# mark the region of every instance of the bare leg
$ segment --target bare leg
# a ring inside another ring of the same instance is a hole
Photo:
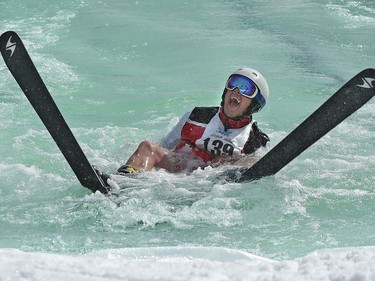
[[[177,168],[176,164],[168,154],[160,147],[148,141],[143,141],[125,164],[131,166],[137,170],[142,171],[148,171],[155,167],[163,168],[170,172],[176,172],[182,169]]]

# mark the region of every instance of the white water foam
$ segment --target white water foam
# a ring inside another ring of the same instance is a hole
[[[292,260],[275,261],[241,251],[224,248],[206,247],[201,248],[181,247],[168,247],[164,248],[136,248],[105,250],[78,256],[61,255],[46,253],[29,253],[14,249],[0,249],[0,281],[23,280],[73,280],[77,281],[130,280],[140,281],[145,280],[205,280],[209,281],[228,280],[286,280],[290,281],[311,280],[329,280],[334,281],[345,280],[358,281],[375,280],[375,248],[356,248],[325,250],[311,253],[303,257]]]

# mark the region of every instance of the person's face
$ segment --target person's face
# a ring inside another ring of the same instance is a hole
[[[235,90],[227,90],[227,92],[224,99],[224,112],[227,116],[231,118],[238,117],[244,114],[245,112],[252,102],[252,99],[246,97],[241,94],[238,88],[233,89]]]

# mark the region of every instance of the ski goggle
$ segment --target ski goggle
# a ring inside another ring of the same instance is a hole
[[[226,84],[225,88],[232,91],[236,88],[238,88],[241,94],[249,98],[253,98],[257,95],[259,91],[258,88],[253,81],[248,78],[244,76],[235,74],[235,75],[230,76]]]

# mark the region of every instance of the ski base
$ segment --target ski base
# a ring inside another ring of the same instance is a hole
[[[256,163],[252,167],[245,169],[239,169],[228,171],[225,176],[228,181],[244,182],[256,180],[260,179],[264,177],[274,175],[309,147],[331,130],[369,101],[375,94],[375,69],[368,68],[362,71],[356,75],[341,88],[294,130]]]
[[[94,192],[99,191],[106,194],[108,191],[100,177],[95,172],[70,129],[35,67],[20,37],[15,32],[9,31],[2,34],[0,38],[0,47],[1,53],[7,66],[22,90],[39,116],[41,120],[49,132],[82,185]]]

